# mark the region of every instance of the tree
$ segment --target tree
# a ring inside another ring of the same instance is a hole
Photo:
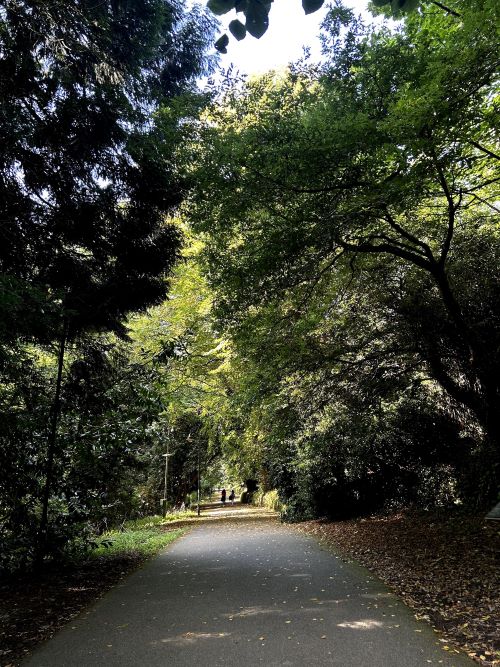
[[[212,314],[212,295],[202,274],[199,259],[202,243],[185,230],[185,245],[182,256],[173,273],[168,299],[164,303],[132,317],[128,323],[132,342],[131,362],[143,364],[151,372],[151,389],[161,406],[157,425],[169,434],[170,450],[173,454],[169,466],[173,483],[173,494],[168,496],[177,504],[181,504],[197,479],[199,461],[203,470],[202,482],[207,468],[216,466],[221,454],[218,407],[224,395],[221,379],[227,359],[227,344],[214,329]]]
[[[115,328],[124,312],[164,296],[163,276],[176,257],[180,236],[173,226],[164,223],[164,213],[180,202],[180,186],[166,157],[160,158],[156,148],[161,137],[148,119],[160,101],[171,99],[204,70],[203,49],[210,40],[211,23],[198,13],[185,14],[177,3],[75,2],[66,3],[6,2],[1,4],[2,125],[1,173],[2,227],[0,267],[6,292],[32,308],[38,305],[38,318],[43,321],[42,308],[62,301],[75,329],[90,325]],[[9,301],[5,313],[9,319]]]
[[[46,537],[65,353],[68,342],[90,330],[125,332],[120,322],[126,313],[160,301],[168,287],[165,278],[179,254],[180,234],[174,226],[165,222],[165,215],[181,201],[181,185],[174,172],[171,157],[158,153],[158,143],[163,140],[150,118],[161,101],[166,104],[187,88],[206,67],[204,51],[212,36],[212,24],[199,10],[186,13],[178,2],[89,2],[85,0],[47,3],[8,1],[0,3],[1,82],[3,138],[0,159],[1,237],[0,268],[5,296],[0,301],[7,321],[18,326],[20,309],[36,309],[26,324],[5,333],[8,345],[20,337],[46,343],[58,340],[58,367],[48,435],[46,482],[42,505],[41,534]],[[171,153],[174,146],[178,118],[172,114]]]
[[[194,192],[190,216],[195,228],[208,236],[206,257],[222,320],[236,329],[254,308],[292,290],[304,290],[304,302],[338,264],[376,258],[387,267],[387,292],[400,286],[399,319],[411,327],[412,351],[424,358],[428,371],[452,399],[474,415],[498,450],[500,439],[499,347],[498,284],[493,268],[498,261],[499,248],[495,230],[497,169],[498,159],[494,146],[495,73],[498,44],[493,30],[498,9],[490,2],[471,8],[458,2],[461,20],[440,10],[410,14],[403,30],[370,33],[343,10],[334,9],[326,19],[325,49],[330,58],[322,69],[305,71],[294,68],[284,78],[270,75],[228,95],[223,110],[209,109],[206,129],[193,149],[198,154],[200,187]]]

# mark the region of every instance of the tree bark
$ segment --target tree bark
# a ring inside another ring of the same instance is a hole
[[[41,566],[46,555],[48,544],[48,509],[53,480],[54,463],[57,440],[57,430],[60,413],[60,403],[64,360],[68,331],[68,323],[65,317],[59,344],[57,374],[55,391],[51,410],[47,443],[47,457],[45,475],[45,483],[42,498],[42,512],[40,521],[37,551],[35,562],[36,567]]]

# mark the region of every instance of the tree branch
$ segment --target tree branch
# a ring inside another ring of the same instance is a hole
[[[448,204],[448,220],[447,231],[441,247],[441,252],[438,263],[440,267],[444,267],[451,245],[452,238],[453,238],[455,222],[455,213],[459,204],[455,204],[454,200],[442,167],[436,155],[434,148],[432,148],[431,153],[432,159],[437,172],[438,178]]]
[[[460,386],[449,374],[446,370],[439,355],[434,354],[428,349],[424,356],[428,361],[434,378],[447,392],[451,396],[457,401],[466,406],[480,417],[482,410],[481,401],[478,396],[473,390]]]
[[[500,177],[495,177],[475,186],[471,188],[466,189],[462,189],[463,194],[470,194],[474,192],[479,189],[481,189],[487,186],[500,181]]]
[[[454,16],[458,18],[461,18],[461,14],[450,8],[445,5],[437,0],[431,0],[431,3],[435,5],[449,14]]]
[[[382,243],[375,245],[368,242],[363,242],[358,244],[354,244],[340,240],[339,245],[346,250],[363,253],[384,253],[391,254],[407,261],[427,271],[432,273],[433,265],[430,261],[417,254],[392,245],[389,243]]]
[[[470,196],[475,199],[479,201],[497,213],[500,213],[500,209],[497,208],[486,200],[471,192]]]
[[[500,160],[500,156],[495,153],[492,151],[486,148],[477,142],[473,140],[468,140],[469,145],[470,144],[482,152],[497,160]]]
[[[431,249],[427,244],[416,237],[409,232],[400,225],[395,220],[388,210],[386,208],[385,213],[385,218],[382,218],[389,223],[391,227],[414,245],[420,246],[422,249],[424,254],[430,259],[434,258],[433,257]]]

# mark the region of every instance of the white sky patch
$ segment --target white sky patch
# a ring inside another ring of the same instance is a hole
[[[321,47],[319,39],[320,25],[327,11],[328,2],[318,11],[308,15],[304,15],[301,0],[274,0],[270,13],[270,25],[266,33],[258,40],[249,35],[239,43],[228,31],[227,24],[236,17],[234,10],[221,17],[222,32],[227,32],[230,38],[227,54],[221,54],[220,65],[226,71],[232,64],[235,70],[243,74],[260,74],[273,69],[283,69],[288,63],[296,61],[303,56],[305,46],[310,49],[312,59],[317,62],[321,57]],[[344,5],[355,10],[355,14],[362,14],[367,22],[373,22],[374,18],[367,10],[368,0],[344,0]],[[239,13],[238,18],[244,22],[244,15]]]

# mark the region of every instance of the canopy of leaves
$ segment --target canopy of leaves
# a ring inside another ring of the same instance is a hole
[[[317,68],[293,68],[284,76],[271,74],[230,92],[219,106],[210,107],[189,152],[189,171],[198,183],[185,214],[205,240],[204,264],[214,291],[217,316],[234,341],[238,367],[237,397],[246,435],[264,460],[284,496],[295,498],[303,513],[318,513],[315,497],[322,499],[323,507],[348,507],[373,493],[394,498],[428,475],[428,498],[447,488],[452,497],[465,464],[477,472],[480,460],[489,462],[477,495],[490,498],[498,482],[499,404],[499,284],[495,268],[498,263],[498,156],[495,149],[495,116],[497,112],[497,6],[489,1],[472,6],[455,2],[460,19],[436,6],[411,14],[397,30],[369,30],[346,10],[335,7],[325,19],[325,65]],[[422,434],[434,426],[443,437],[433,456],[426,451],[433,441]],[[410,424],[418,418],[422,423],[420,443]],[[456,442],[454,458],[447,449],[449,442]],[[434,455],[436,465],[422,472]],[[345,502],[334,500],[340,489]]]
[[[263,0],[208,0],[207,5],[214,14],[220,16],[232,11],[243,14],[245,24],[237,18],[229,22],[229,32],[239,41],[245,38],[247,33],[258,39],[266,33],[269,26],[269,14],[274,0],[267,1]],[[422,2],[422,0],[372,0],[368,6],[376,13],[383,12],[398,17],[407,12],[415,10]],[[302,6],[306,15],[317,11],[324,5],[324,0],[302,0]],[[215,48],[222,53],[227,53],[227,47],[229,43],[229,38],[227,34],[223,34],[215,43]],[[456,10],[436,0],[427,0],[427,3],[437,6],[449,14],[460,16]],[[337,1],[337,7],[342,5]]]
[[[298,66],[233,87],[212,105],[192,91],[190,82],[206,66],[200,48],[210,42],[212,26],[203,14],[185,14],[178,2],[75,3],[3,2],[0,31],[5,142],[1,147],[2,243],[0,254],[2,373],[0,394],[0,509],[1,567],[9,571],[32,563],[44,489],[49,488],[49,534],[53,559],[86,548],[88,535],[122,519],[154,511],[164,493],[164,454],[169,452],[168,501],[180,505],[201,480],[258,478],[263,488],[277,488],[289,519],[324,515],[349,516],[410,503],[422,506],[488,502],[497,489],[500,430],[500,308],[496,118],[498,113],[497,2],[453,2],[453,13],[430,1],[394,27],[368,28],[341,6],[332,7],[324,23],[324,64],[314,67]],[[55,345],[62,332],[67,340],[66,363],[60,365],[59,419],[51,485],[47,485],[47,416],[54,415]],[[250,3],[221,3],[219,9],[250,9]],[[237,38],[248,28],[232,25]],[[162,301],[170,276],[170,298]]]
[[[44,534],[53,555],[74,547],[91,529],[128,512],[140,511],[142,501],[130,492],[130,480],[145,464],[144,443],[156,440],[145,435],[158,401],[147,392],[148,378],[138,367],[128,365],[126,353],[112,340],[96,336],[96,332],[112,331],[124,336],[124,315],[162,301],[168,287],[167,277],[180,253],[181,231],[165,217],[181,203],[183,186],[174,163],[175,146],[182,138],[182,119],[191,112],[196,78],[211,67],[204,52],[213,37],[213,22],[200,8],[187,12],[177,0],[91,2],[86,0],[45,2],[6,0],[0,3],[0,85],[2,142],[0,148],[0,394],[0,457],[4,473],[0,480],[0,535],[4,550],[0,567],[8,569],[31,564],[38,535]],[[161,103],[165,108],[161,130],[154,121]],[[59,366],[54,366],[53,345],[58,340]]]
[[[237,40],[241,40],[245,38],[247,33],[256,38],[262,37],[268,29],[269,23],[269,14],[273,0],[208,0],[207,5],[210,10],[216,15],[222,15],[232,11],[242,14],[245,21],[244,23],[237,18],[231,21],[229,25],[229,29],[231,33]],[[305,14],[314,12],[321,8],[325,0],[302,0],[302,4]],[[227,53],[227,47],[229,43],[229,37],[225,33],[216,41],[215,46],[217,50],[223,53]]]
[[[164,223],[164,213],[180,202],[180,186],[167,155],[158,155],[158,143],[176,139],[156,130],[150,116],[160,101],[170,99],[188,86],[207,68],[203,49],[211,42],[212,24],[199,10],[186,13],[178,2],[93,2],[81,1],[44,3],[8,1],[0,3],[0,92],[2,108],[2,145],[0,151],[0,249],[0,270],[3,276],[0,306],[8,340],[18,332],[51,338],[51,323],[44,315],[62,303],[75,331],[91,326],[117,329],[124,312],[161,298],[165,292],[164,276],[176,258],[180,238],[173,226]],[[22,324],[16,314],[21,307],[34,315]]]

